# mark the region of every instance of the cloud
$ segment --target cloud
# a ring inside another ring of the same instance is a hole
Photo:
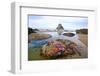
[[[32,16],[30,17],[29,18],[29,27],[41,29],[56,29],[56,27],[57,27],[59,23],[61,23],[65,29],[76,29],[83,28],[87,28],[88,23],[88,19],[86,18],[70,17],[61,17],[47,16]]]

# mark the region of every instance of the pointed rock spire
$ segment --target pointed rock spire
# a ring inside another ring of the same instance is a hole
[[[58,24],[57,28],[56,29],[58,34],[61,35],[63,33],[64,29],[62,25],[63,24]]]

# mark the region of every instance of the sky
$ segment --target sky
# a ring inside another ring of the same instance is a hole
[[[63,26],[65,30],[73,30],[85,28],[88,28],[88,18],[83,17],[85,18],[81,17],[65,17],[51,16],[43,16],[33,15],[29,15],[28,18],[28,27],[30,27],[34,29],[48,29],[53,30],[57,28],[58,24],[62,24],[62,26]]]

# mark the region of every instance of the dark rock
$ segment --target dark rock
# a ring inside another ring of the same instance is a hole
[[[63,24],[58,24],[58,27],[56,29],[60,30],[58,29],[64,29],[62,25]]]
[[[28,34],[35,33],[36,33],[32,28],[28,28]]]
[[[63,24],[58,24],[58,27],[56,29],[58,34],[61,35],[63,33],[64,29],[62,25]]]
[[[75,36],[75,34],[73,33],[64,33],[63,35],[71,37]]]
[[[35,33],[37,33],[35,32],[40,30],[36,29],[28,28],[28,34]]]
[[[79,34],[88,34],[88,29],[79,29],[81,30],[76,30],[76,33]]]
[[[37,29],[32,29],[35,31],[40,31]]]

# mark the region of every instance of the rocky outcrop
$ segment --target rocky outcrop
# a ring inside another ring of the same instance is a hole
[[[40,30],[36,29],[28,28],[28,34],[35,33],[37,33],[35,32]]]
[[[58,24],[58,27],[56,29],[60,30],[58,29],[64,29],[62,25],[63,24]]]
[[[28,37],[29,42],[33,40],[38,40],[47,39],[51,37],[51,35],[49,34],[43,34],[35,33],[31,33]]]
[[[66,56],[78,54],[80,57],[81,55],[81,54],[78,50],[77,44],[68,40],[63,40],[59,39],[57,40],[48,42],[47,44],[43,45],[43,47],[42,47],[40,55],[44,56],[48,58],[54,59],[61,58]]]
[[[88,34],[88,29],[79,29],[81,30],[76,30],[76,33],[79,34]]]
[[[61,35],[63,33],[64,29],[62,25],[63,24],[58,24],[58,27],[56,29],[59,35]]]

